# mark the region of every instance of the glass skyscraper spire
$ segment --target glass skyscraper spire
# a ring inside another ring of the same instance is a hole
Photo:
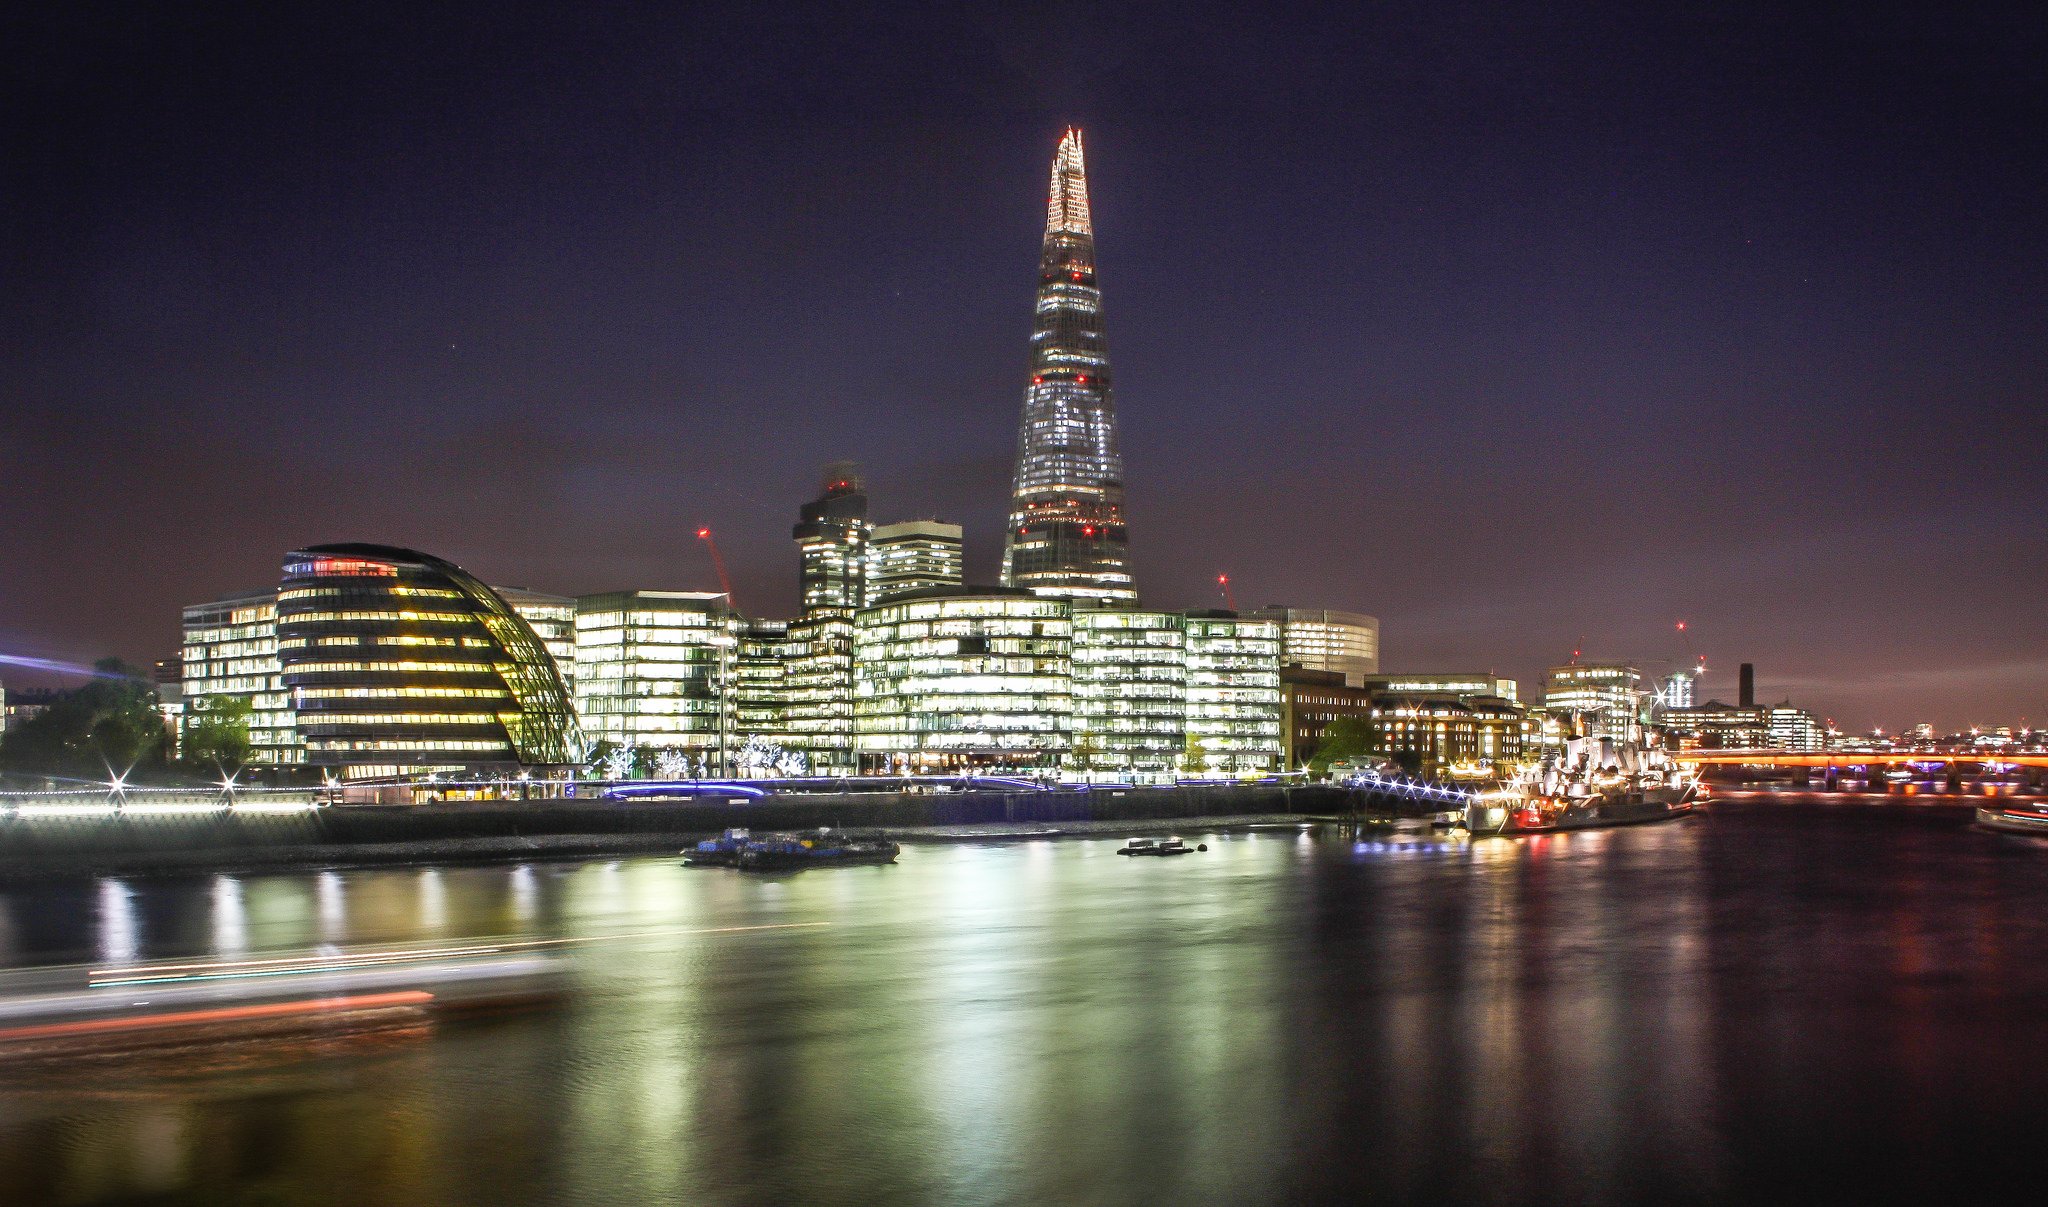
[[[1102,328],[1093,239],[1080,132],[1069,128],[1059,145],[1052,168],[1047,224],[1042,251],[1029,384],[1026,388],[1003,573],[1003,585],[1026,588],[1038,594],[1082,599],[1133,600],[1135,592],[1127,564],[1122,464],[1116,441],[1110,370]]]

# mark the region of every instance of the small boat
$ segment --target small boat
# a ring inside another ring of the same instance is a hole
[[[901,847],[893,841],[878,837],[860,838],[822,828],[813,835],[784,834],[746,843],[739,852],[735,866],[744,871],[768,871],[799,870],[825,866],[894,864]]]
[[[1132,838],[1115,853],[1125,856],[1169,856],[1193,853],[1197,850],[1206,851],[1206,843],[1190,849],[1181,838],[1173,837],[1168,839]]]
[[[740,852],[750,843],[750,831],[745,828],[732,828],[726,830],[719,838],[704,840],[684,852],[684,866],[695,867],[709,866],[724,867],[738,866]]]

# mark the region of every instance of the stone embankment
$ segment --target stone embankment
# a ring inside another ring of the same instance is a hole
[[[281,865],[431,862],[549,857],[571,858],[669,851],[728,827],[747,826],[759,832],[834,827],[899,831],[910,837],[986,837],[1128,824],[1134,831],[1168,825],[1342,814],[1360,807],[1355,794],[1337,788],[1221,785],[1171,788],[1004,792],[791,794],[739,801],[707,798],[625,802],[579,799],[452,803],[415,806],[334,806],[295,812],[249,812],[226,809],[178,813],[133,811],[28,816],[11,809],[0,814],[0,878],[88,873],[242,869]]]

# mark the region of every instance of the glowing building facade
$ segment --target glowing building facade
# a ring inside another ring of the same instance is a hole
[[[963,531],[960,525],[921,519],[874,527],[868,542],[866,578],[867,602],[876,604],[889,595],[932,587],[960,587],[963,583]]]
[[[800,519],[791,532],[800,552],[800,602],[804,616],[829,611],[848,616],[867,602],[865,582],[869,528],[867,498],[853,462],[838,462],[826,467],[819,497],[800,508]]]
[[[850,774],[856,767],[853,737],[853,619],[834,613],[823,613],[788,623],[783,673],[785,746],[803,753],[813,773]]]
[[[732,744],[729,692],[738,626],[721,593],[634,591],[581,596],[576,601],[576,705],[588,739],[655,751],[673,750],[723,769]]]
[[[576,606],[574,598],[543,593],[520,588],[497,587],[496,591],[530,626],[554,660],[558,673],[573,696],[575,657],[575,628]]]
[[[1362,613],[1324,609],[1293,608],[1275,605],[1254,613],[1255,617],[1277,621],[1281,625],[1282,665],[1305,669],[1340,673],[1348,685],[1357,687],[1379,670],[1380,627],[1377,618]]]
[[[1002,584],[1044,595],[1082,599],[1133,600],[1136,596],[1128,566],[1122,464],[1118,448],[1080,132],[1069,129],[1060,143],[1052,167],[1047,223],[1042,249],[1029,381],[1025,393]]]
[[[853,734],[860,769],[877,773],[933,773],[971,771],[1053,774],[1066,764],[1073,733],[1072,624],[1067,602],[1017,590],[936,588],[902,595],[861,612],[855,620]]]
[[[305,754],[278,653],[278,591],[263,590],[185,607],[182,613],[182,701],[186,720],[229,698],[248,703],[249,762],[258,766],[290,766],[305,763]]]
[[[1186,753],[1183,768],[1191,773],[1216,772],[1231,774],[1276,771],[1283,756],[1283,705],[1280,678],[1280,627],[1277,621],[1239,616],[1228,612],[1190,612],[1186,618]]]
[[[1641,675],[1637,667],[1616,663],[1575,662],[1550,668],[1546,674],[1543,708],[1554,718],[1567,721],[1575,715],[1590,736],[1630,737],[1640,721],[1642,703],[1638,688]]]
[[[1074,742],[1068,770],[1081,778],[1143,782],[1170,781],[1185,752],[1187,723],[1186,619],[1181,613],[1078,606],[1072,609],[1072,679]]]
[[[581,759],[581,743],[573,706],[551,655],[529,624],[496,591],[449,563],[414,551],[375,545],[344,544],[307,547],[287,554],[277,601],[277,654],[308,762],[356,777],[406,774],[422,770],[501,772],[527,767],[564,768]]]

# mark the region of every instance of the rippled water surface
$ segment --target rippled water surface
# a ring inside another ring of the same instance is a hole
[[[674,859],[80,881],[11,888],[0,895],[0,961],[12,966],[262,953],[502,936],[590,939],[556,948],[570,991],[553,1004],[312,1039],[255,1039],[172,1053],[0,1067],[0,1201],[86,1203],[1283,1203],[1309,1201],[1645,1202],[1958,1198],[2036,1179],[2034,1138],[2048,1097],[2048,846],[1974,831],[1961,811],[1723,803],[1708,816],[1662,826],[1532,839],[1359,841],[1335,829],[1205,835],[1209,852],[1175,860],[1118,859],[1113,840],[909,845],[898,865],[766,878],[680,867]]]

